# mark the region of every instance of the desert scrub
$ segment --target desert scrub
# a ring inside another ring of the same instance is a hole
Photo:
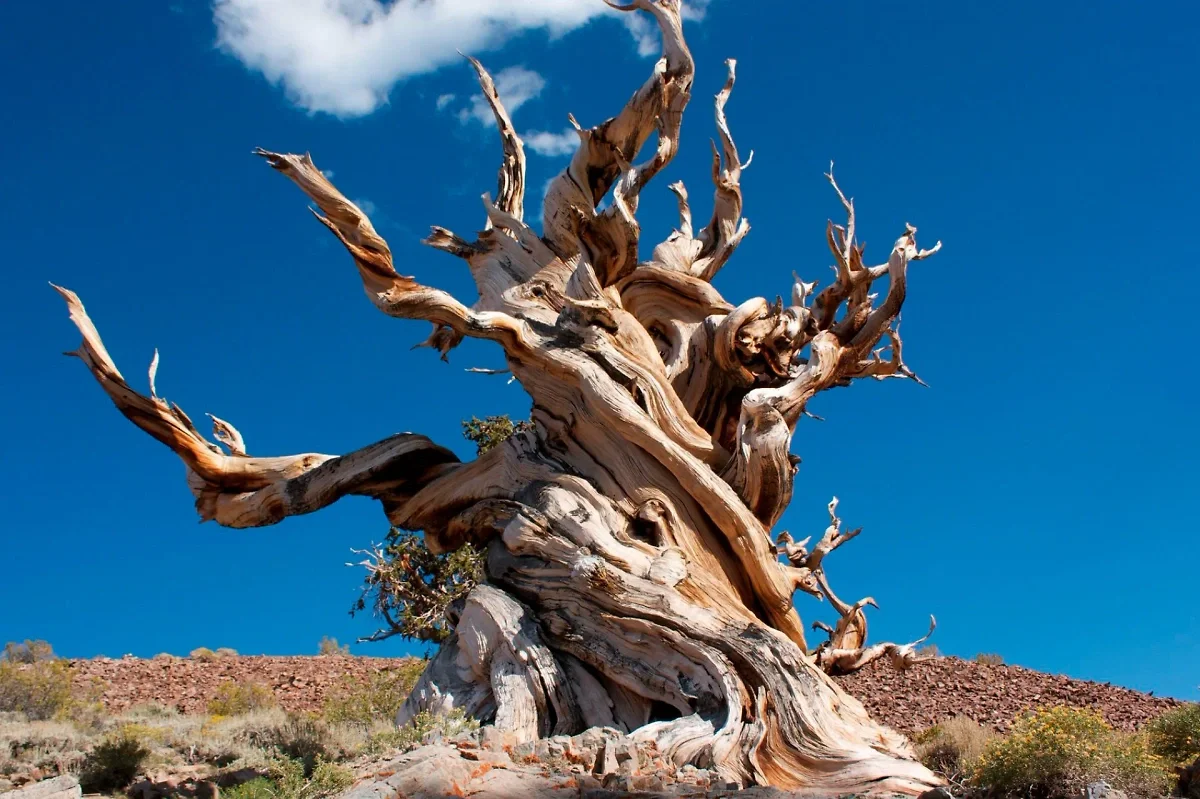
[[[344,678],[331,695],[326,698],[323,710],[324,718],[333,723],[354,723],[366,726],[381,720],[393,720],[426,666],[426,661],[416,658],[408,658],[396,667],[370,673],[364,681],[350,677]]]
[[[58,660],[50,644],[46,641],[26,639],[23,643],[13,642],[6,643],[0,659],[8,662],[24,664],[32,664],[44,661]]]
[[[182,715],[172,722],[172,736],[168,746],[186,755],[188,763],[207,763],[220,767],[266,767],[267,755],[260,743],[274,728],[287,722],[287,715],[277,707],[230,717],[220,716],[205,717]]]
[[[336,638],[328,636],[324,636],[320,641],[318,647],[318,655],[323,656],[350,656],[350,649],[349,645],[340,645]]]
[[[153,721],[178,718],[181,712],[176,708],[156,702],[148,702],[132,706],[122,714],[123,718],[132,721],[140,720]]]
[[[269,777],[252,780],[222,792],[223,799],[319,799],[342,792],[354,782],[353,773],[346,767],[323,760],[316,763],[310,775],[306,775],[303,765],[298,762],[278,757],[269,764]]]
[[[211,662],[218,659],[218,655],[212,650],[206,647],[200,647],[189,652],[189,658],[203,662]]]
[[[1146,728],[1151,750],[1170,765],[1189,764],[1200,757],[1200,704],[1189,703],[1167,711],[1149,723]]]
[[[421,746],[430,735],[439,734],[445,738],[452,738],[462,733],[476,730],[480,727],[478,721],[466,715],[462,708],[455,708],[445,715],[437,715],[427,712],[417,713],[405,727],[374,734],[367,740],[366,751],[371,754],[379,754],[396,751],[406,752]]]
[[[143,764],[151,751],[135,730],[127,725],[107,736],[88,753],[83,763],[79,780],[85,793],[108,793],[126,788],[140,772]]]
[[[1026,714],[1017,720],[1008,736],[989,741],[973,769],[972,782],[992,796],[1064,799],[1081,795],[1088,783],[1102,780],[1134,797],[1158,797],[1166,794],[1170,782],[1163,760],[1150,751],[1145,736],[1116,732],[1095,711],[1066,707],[1057,707]]]
[[[19,713],[0,714],[0,775],[11,775],[29,771],[35,768],[51,776],[79,771],[90,743],[88,734],[67,721],[31,721]]]
[[[0,660],[0,711],[21,713],[31,720],[46,720],[69,711],[72,700],[71,674],[68,662],[55,657],[50,647],[42,642],[27,641],[23,644],[8,643]]]
[[[281,756],[289,763],[300,763],[306,777],[314,774],[318,763],[341,759],[352,754],[348,747],[344,747],[332,728],[321,719],[304,715],[292,714],[284,722],[273,726],[254,735],[251,741],[254,745],[268,752]]]
[[[919,759],[927,767],[945,777],[956,794],[960,794],[962,787],[969,778],[989,742],[996,738],[996,733],[965,716],[957,716],[918,733],[913,739]]]
[[[224,682],[219,686],[207,705],[207,712],[211,715],[229,717],[277,706],[277,700],[270,688],[257,683]]]
[[[993,653],[979,653],[974,657],[975,662],[984,665],[995,666],[1004,665],[1005,661],[1001,655]]]

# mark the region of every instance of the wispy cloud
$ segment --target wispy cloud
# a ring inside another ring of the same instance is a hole
[[[392,86],[408,78],[430,72],[459,59],[458,51],[477,53],[496,49],[523,31],[544,27],[554,37],[577,28],[599,16],[618,13],[596,0],[344,0],[212,0],[218,47],[282,88],[293,103],[309,111],[348,117],[367,115],[386,103]],[[633,24],[639,52],[649,49],[654,32],[644,33],[645,24],[628,22],[644,14],[625,14],[627,24]],[[686,11],[689,19],[696,19],[709,0],[692,0]]]
[[[656,56],[660,51],[660,41],[657,26],[647,17],[641,14],[629,13],[624,16],[623,23],[633,37],[638,55],[644,57]]]
[[[452,93],[447,93],[445,94],[439,95],[436,101],[436,108],[438,111],[442,111],[456,100],[456,95]]]
[[[708,8],[711,4],[712,0],[685,0],[682,9],[682,16],[685,21],[701,21],[705,18]]]
[[[646,14],[628,13],[623,16],[624,25],[633,37],[638,55],[644,57],[652,57],[660,54],[660,38],[657,25]],[[683,4],[683,19],[698,22],[704,19],[711,0],[692,0]]]
[[[374,202],[365,198],[357,198],[351,201],[365,214],[369,217],[377,213],[378,208]]]
[[[496,90],[508,112],[512,114],[523,105],[540,94],[546,85],[546,81],[539,73],[520,66],[506,68],[495,74],[494,79]],[[470,105],[459,111],[458,119],[465,124],[473,119],[486,126],[495,126],[496,122],[492,110],[481,93],[470,97]]]
[[[521,135],[527,147],[539,155],[549,157],[566,155],[575,151],[579,144],[579,134],[572,128],[568,128],[560,133],[554,133],[542,131],[531,131]]]

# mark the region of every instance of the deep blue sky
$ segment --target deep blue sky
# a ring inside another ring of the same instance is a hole
[[[879,261],[908,220],[945,251],[913,269],[903,323],[906,360],[932,385],[866,383],[818,397],[792,445],[803,458],[795,499],[781,525],[803,536],[823,529],[825,502],[836,492],[846,523],[866,530],[828,566],[842,596],[874,595],[873,638],[911,639],[937,614],[937,645],[946,653],[999,652],[1008,662],[1190,698],[1200,697],[1196,390],[1189,270],[1200,260],[1197,146],[1200,12],[1190,3],[713,2],[704,21],[688,25],[699,72],[679,158],[644,195],[641,223],[647,242],[664,238],[675,220],[667,183],[684,178],[700,219],[709,213],[710,96],[724,80],[723,58],[738,57],[740,81],[728,111],[738,144],[757,155],[743,182],[753,232],[716,282],[730,301],[787,292],[791,273],[829,280],[823,225],[840,210],[821,174],[834,159],[842,187],[857,199],[861,237]],[[499,148],[492,131],[435,108],[436,97],[475,91],[464,62],[399,83],[378,112],[349,120],[298,109],[283,91],[215,47],[216,29],[207,4],[67,2],[0,5],[0,62],[5,73],[0,245],[7,291],[0,323],[6,389],[0,395],[5,456],[0,461],[5,576],[0,582],[0,639],[48,638],[63,655],[183,653],[200,645],[257,653],[311,653],[323,634],[349,640],[373,630],[372,620],[346,616],[360,579],[349,549],[383,537],[387,525],[376,504],[359,499],[267,529],[240,531],[198,525],[178,460],[119,416],[79,363],[58,355],[79,342],[49,279],[79,291],[123,372],[139,387],[154,346],[162,353],[158,390],[197,418],[210,411],[237,424],[254,453],[344,452],[401,430],[419,430],[469,456],[458,421],[473,414],[527,413],[522,389],[463,369],[501,364],[498,351],[468,342],[445,365],[429,350],[409,351],[428,326],[384,318],[364,298],[349,258],[307,211],[301,194],[249,153],[253,146],[311,153],[350,197],[368,199],[402,269],[470,300],[472,287],[462,263],[418,244],[431,223],[469,234],[484,222],[477,195],[493,189]],[[520,65],[545,75],[547,87],[516,114],[519,129],[561,131],[567,111],[591,125],[614,112],[650,69],[619,24],[601,19],[554,40],[535,29],[481,55],[494,70]],[[531,206],[564,158],[530,157]],[[395,642],[354,647],[366,655],[404,652]],[[802,599],[806,619],[829,609]]]

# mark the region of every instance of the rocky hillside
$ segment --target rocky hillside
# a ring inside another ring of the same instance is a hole
[[[1133,730],[1165,711],[1180,704],[1179,700],[1156,697],[1121,687],[1048,674],[1017,666],[982,664],[950,657],[942,657],[920,663],[906,672],[897,672],[881,661],[856,674],[838,679],[843,688],[861,701],[875,718],[901,731],[916,732],[955,715],[963,715],[1003,732],[1024,710],[1061,705],[1092,708],[1101,712],[1109,723],[1118,729]]]
[[[1046,674],[1015,666],[993,666],[946,657],[923,662],[906,672],[897,672],[881,663],[838,681],[864,704],[875,718],[901,731],[914,732],[956,715],[964,715],[1003,731],[1025,709],[1062,704],[1096,708],[1117,728],[1133,729],[1179,702],[1109,685]],[[80,686],[100,678],[105,704],[112,712],[152,701],[179,708],[183,712],[202,712],[221,682],[257,683],[270,688],[286,710],[317,710],[328,693],[346,677],[361,679],[373,671],[402,668],[407,660],[340,656],[300,657],[227,657],[210,661],[162,656],[151,659],[97,659],[71,661],[75,680]]]

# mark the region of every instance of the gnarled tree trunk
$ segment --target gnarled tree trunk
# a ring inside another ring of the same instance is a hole
[[[152,363],[149,397],[132,390],[121,376],[75,294],[60,288],[85,339],[77,352],[125,416],[183,458],[200,517],[233,527],[262,526],[321,508],[350,493],[378,498],[393,525],[425,532],[428,547],[444,552],[472,542],[488,551],[488,578],[459,609],[454,634],[436,656],[400,715],[462,707],[521,740],[608,724],[653,741],[677,760],[714,768],[733,781],[843,793],[871,790],[917,793],[937,783],[901,736],[877,724],[827,676],[886,654],[902,666],[914,658],[913,645],[866,645],[866,603],[844,604],[829,587],[822,560],[858,532],[843,533],[831,502],[831,525],[815,548],[769,532],[790,501],[796,461],[788,452],[795,425],[813,394],[861,378],[909,377],[896,328],[910,263],[925,257],[908,226],[883,265],[866,266],[854,235],[854,207],[838,190],[849,222],[827,229],[838,278],[813,298],[813,285],[796,280],[789,305],[757,298],[733,307],[710,284],[748,231],[739,183],[743,166],[723,113],[734,82],[734,61],[715,105],[720,147],[714,147],[715,206],[711,220],[697,231],[683,184],[670,186],[679,199],[680,226],[642,261],[636,213],[640,191],[673,158],[694,72],[676,0],[636,0],[624,10],[651,12],[662,31],[664,53],[650,77],[615,118],[579,132],[580,148],[546,193],[541,237],[523,221],[525,159],[521,143],[485,69],[473,61],[498,123],[504,150],[497,199],[484,198],[487,226],[472,242],[436,227],[426,242],[466,261],[480,293],[472,307],[395,271],[389,248],[360,209],[345,198],[305,156],[258,152],[317,203],[320,219],[351,252],[370,300],[387,315],[433,322],[429,344],[445,354],[468,335],[501,345],[512,373],[533,398],[532,427],[466,465],[421,435],[401,434],[344,456],[251,457],[232,424],[213,418],[220,447],[204,439],[181,409],[155,396]],[[828,598],[843,617],[826,642],[810,651],[792,597],[797,589]],[[659,145],[645,164],[628,162],[655,133]],[[871,291],[886,276],[883,301]]]

